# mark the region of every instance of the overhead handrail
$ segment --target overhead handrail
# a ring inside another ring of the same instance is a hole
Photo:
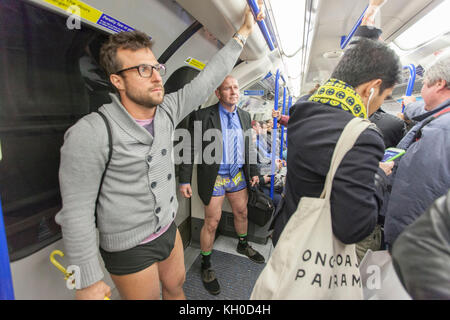
[[[274,185],[274,179],[276,160],[276,151],[277,129],[277,117],[273,118],[272,140],[271,159],[271,177],[270,196],[273,201]],[[275,83],[275,89],[274,108],[277,112],[278,109],[279,89],[280,72],[277,68]]]
[[[0,198],[0,300],[15,300],[13,286],[8,249],[7,240],[4,222],[3,217],[3,213]]]
[[[281,127],[280,150],[280,159],[283,159],[283,155],[284,137],[285,127],[283,124]],[[284,87],[283,94],[283,104],[282,115],[285,115],[286,111],[286,97],[287,89],[288,88]]]
[[[264,20],[258,21],[257,22],[257,23],[263,35],[270,50],[272,51],[276,48],[275,47],[268,31],[266,24]],[[259,14],[260,10],[256,2],[256,0],[247,0],[247,2],[255,17]]]
[[[341,49],[344,49],[347,45],[353,36],[357,29],[360,25],[367,9],[368,7],[367,5],[366,7],[361,15],[354,26],[353,27],[350,32],[347,36],[342,36],[341,39],[341,43],[340,45]]]
[[[408,82],[408,85],[405,94],[405,96],[411,96],[413,91],[416,75],[416,69],[414,65],[415,64],[410,64],[406,66],[403,66],[403,69],[409,69],[410,75]],[[402,100],[402,113],[404,112],[405,106],[404,102]]]
[[[262,80],[265,80],[271,77],[272,75],[273,74],[269,71],[267,74]]]

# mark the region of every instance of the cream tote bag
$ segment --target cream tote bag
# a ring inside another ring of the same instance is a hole
[[[353,146],[360,134],[370,125],[370,121],[354,118],[345,127],[337,143],[333,154],[329,171],[326,178],[324,190],[319,198],[302,197],[297,209],[288,221],[268,262],[257,280],[250,298],[255,300],[284,299],[363,299],[362,287],[355,249],[355,244],[345,245],[334,236],[332,229],[330,202],[330,197],[334,175],[344,156]]]

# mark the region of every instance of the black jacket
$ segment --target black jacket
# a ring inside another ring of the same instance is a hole
[[[379,109],[370,116],[369,120],[374,123],[375,123],[382,133],[384,142],[386,148],[392,147],[396,147],[397,145],[406,133],[406,122],[391,114],[387,113],[383,110]]]
[[[287,173],[285,195],[278,208],[274,224],[273,241],[275,245],[283,229],[291,216],[296,210],[301,197],[319,197],[324,187],[325,178],[328,171],[334,149],[344,127],[354,117],[350,112],[318,103],[308,101],[297,103],[288,123],[288,143],[289,149],[287,163]],[[368,128],[360,135],[354,146],[343,159],[335,175],[330,199],[331,203],[332,224],[334,235],[341,241],[347,244],[359,242],[369,235],[373,230],[377,221],[387,183],[387,177],[379,167],[379,163],[384,155],[384,144],[381,134],[373,129]]]
[[[220,163],[206,164],[203,160],[202,163],[197,165],[197,170],[198,192],[200,197],[205,205],[209,205],[215,182],[220,167]],[[191,138],[194,139],[194,121],[201,121],[202,135],[209,129],[218,129],[222,131],[219,110],[219,105],[218,104],[196,111],[192,114],[189,123],[189,130],[191,134]],[[243,168],[247,183],[249,186],[249,180],[254,176],[259,176],[259,170],[256,163],[256,150],[252,140],[249,136],[244,134],[245,150],[245,164]],[[191,164],[181,164],[179,168],[179,183],[191,183],[193,165],[191,160]],[[237,107],[238,114],[243,131],[243,133],[251,129],[251,117],[249,113]],[[193,159],[196,152],[203,152],[208,145],[215,141],[202,141],[202,146],[201,150],[194,150],[194,142],[191,143],[191,154]],[[222,148],[216,158],[222,160]],[[250,164],[251,159],[253,159],[254,164]],[[222,140],[219,140],[220,144],[222,144]]]
[[[395,241],[392,250],[393,265],[402,283],[413,299],[441,299],[450,300],[450,189],[446,196],[439,197],[430,208],[412,224],[405,229]]]

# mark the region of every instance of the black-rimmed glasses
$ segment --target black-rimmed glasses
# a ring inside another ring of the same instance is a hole
[[[153,70],[154,69],[162,76],[164,76],[166,72],[166,66],[163,64],[150,65],[148,64],[142,64],[140,65],[120,70],[115,73],[118,74],[128,70],[137,69],[140,76],[145,78],[149,78],[152,76]]]

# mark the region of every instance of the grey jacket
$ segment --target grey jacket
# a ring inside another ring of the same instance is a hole
[[[386,243],[392,245],[398,236],[405,228],[416,220],[433,202],[450,188],[450,114],[443,114],[422,128],[421,138],[416,141],[416,133],[422,126],[424,122],[428,120],[436,114],[450,106],[450,98],[434,109],[424,114],[420,117],[416,117],[419,121],[398,144],[397,148],[408,150],[397,162],[393,172],[389,178],[392,183],[392,188],[389,198],[385,200],[385,220],[384,231]]]
[[[111,104],[102,106],[99,110],[105,114],[111,125],[113,145],[112,158],[105,176],[97,210],[97,221],[101,247],[108,252],[122,251],[134,247],[147,237],[173,221],[178,208],[174,167],[172,159],[173,145],[172,139],[175,126],[197,106],[202,104],[232,69],[243,48],[232,38],[209,62],[202,72],[191,82],[175,93],[166,95],[162,104],[157,107],[154,119],[154,137],[134,120],[125,109],[117,96],[112,95],[113,100]],[[89,286],[103,278],[98,256],[94,215],[96,199],[102,174],[108,157],[108,138],[105,124],[98,114],[92,113],[82,118],[66,132],[61,150],[61,159],[59,177],[63,207],[56,217],[56,222],[61,225],[65,248],[70,264],[80,267],[81,278],[80,283],[82,288]]]

